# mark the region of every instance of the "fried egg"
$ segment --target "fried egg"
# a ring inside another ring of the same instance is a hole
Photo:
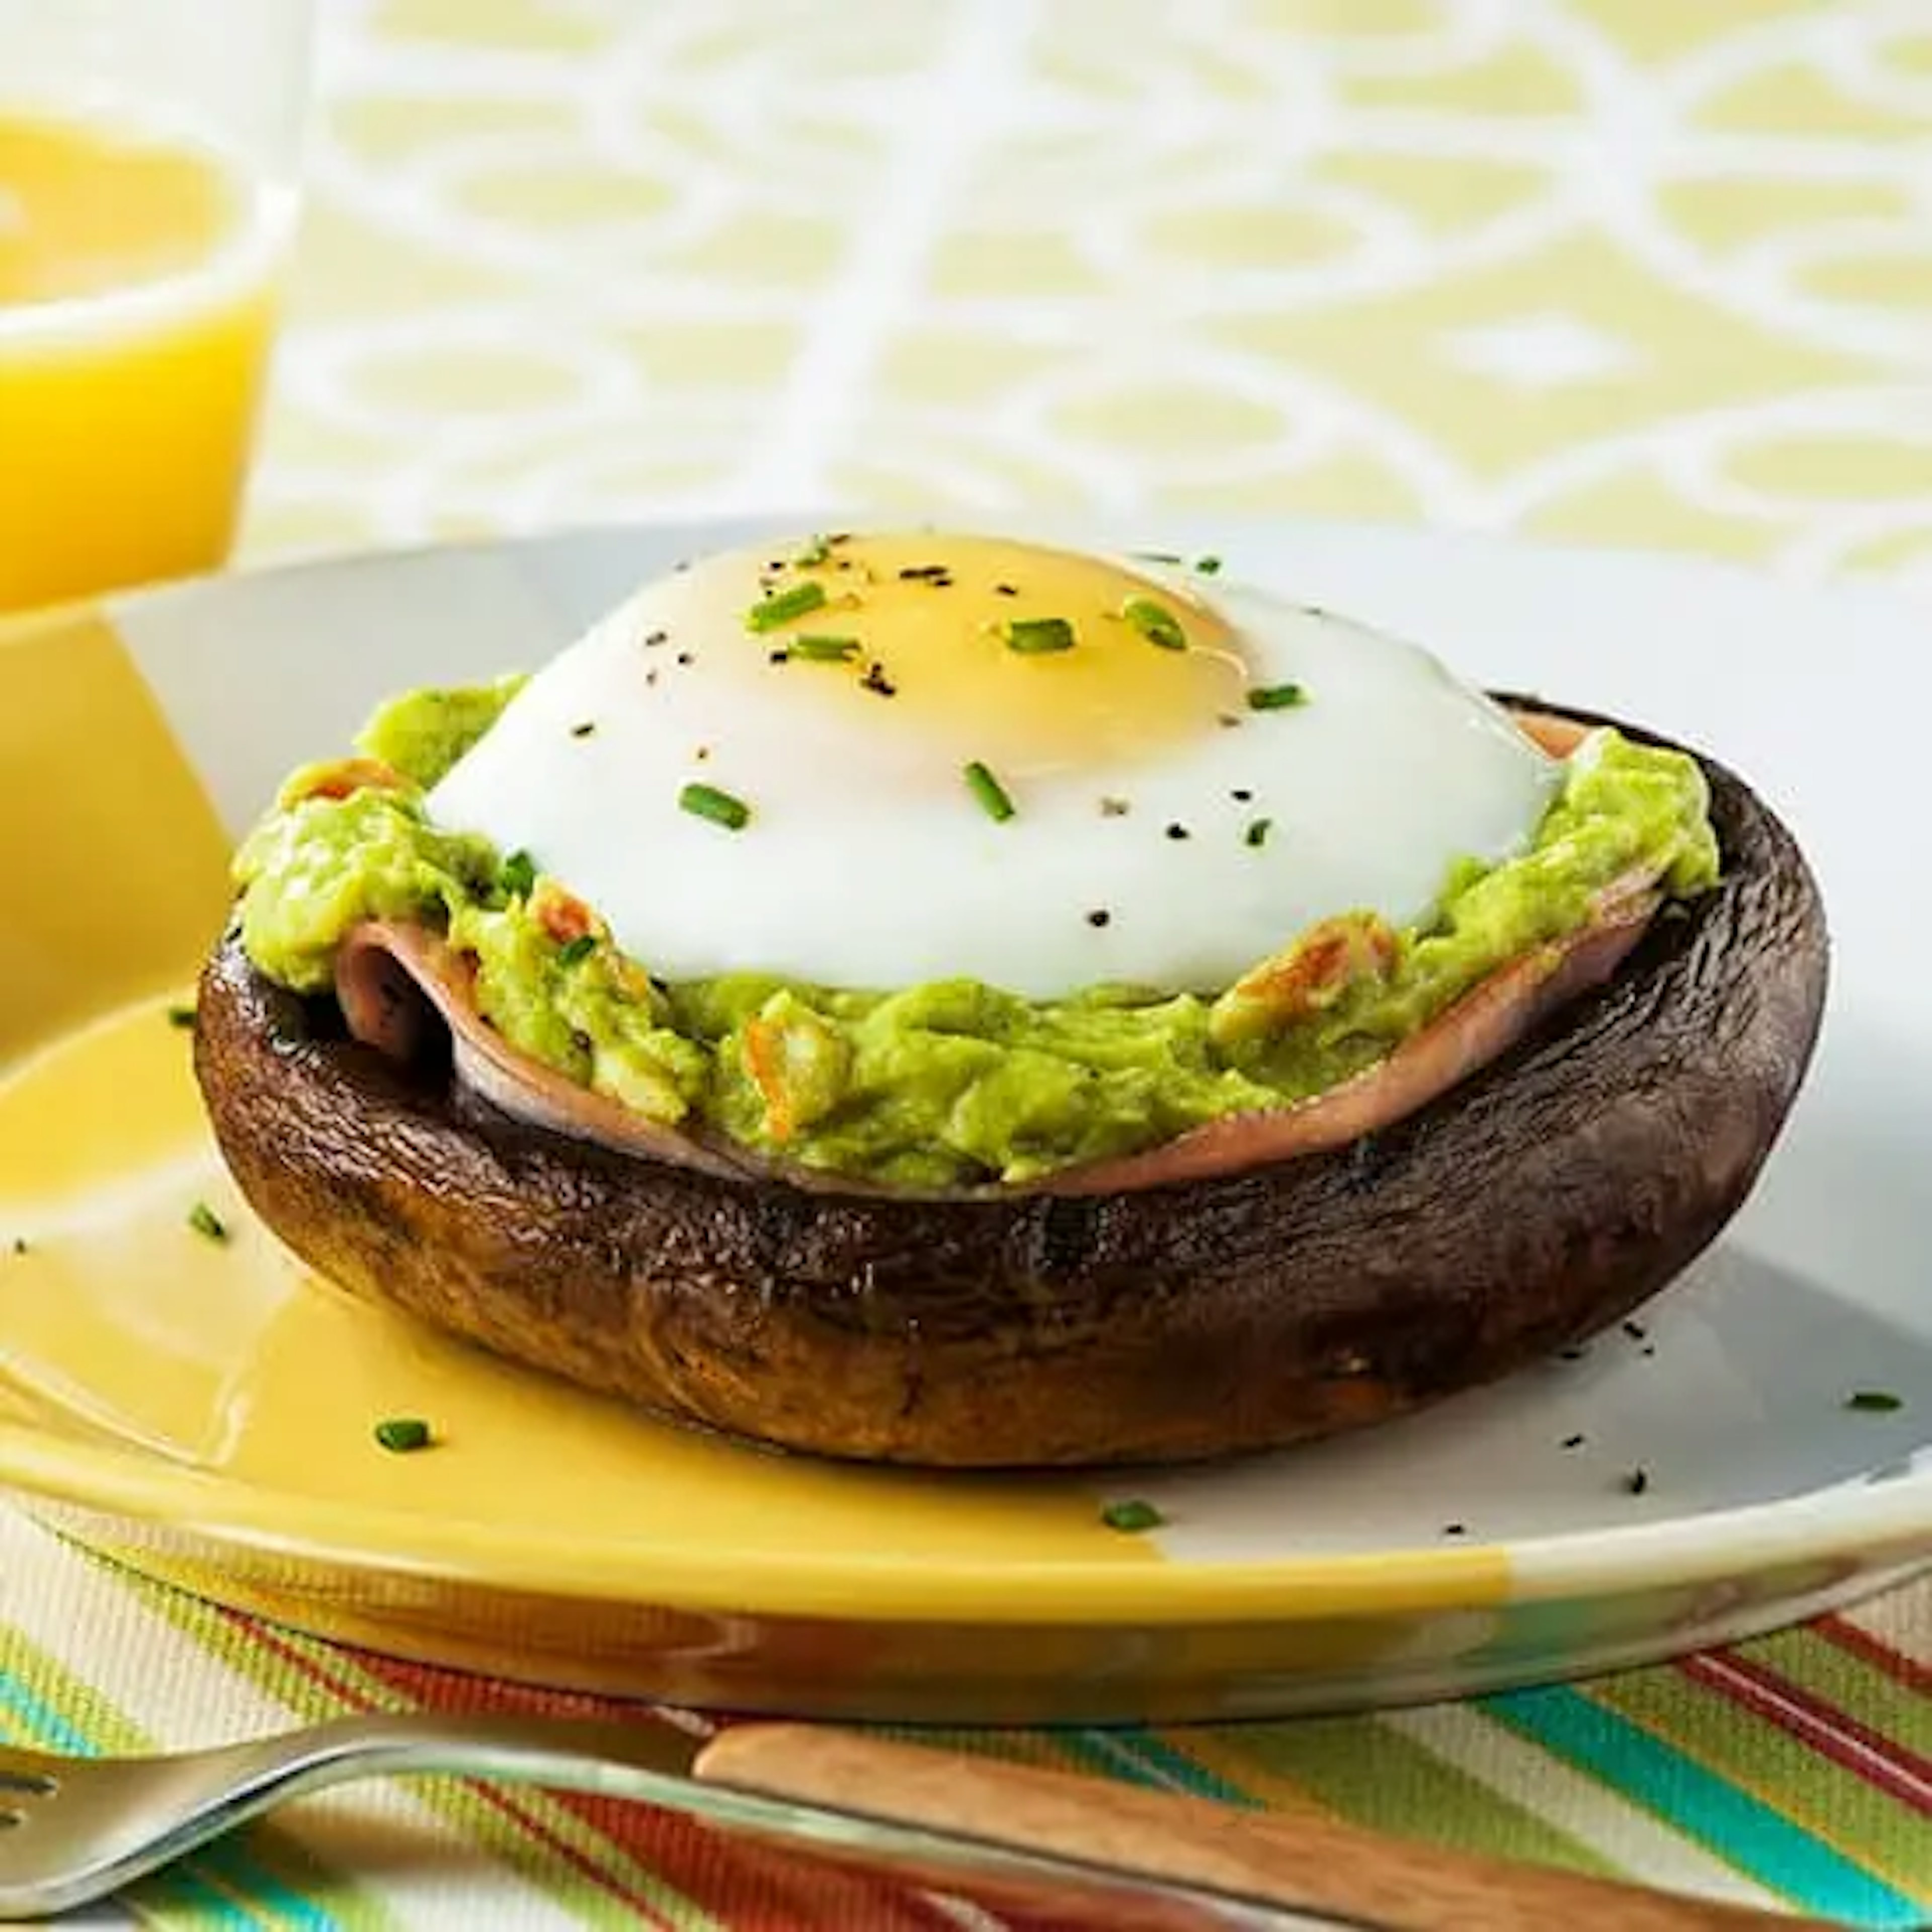
[[[827,986],[879,989],[966,976],[1041,999],[1109,982],[1168,992],[1220,990],[1324,916],[1372,909],[1399,926],[1427,915],[1456,861],[1498,862],[1526,849],[1560,782],[1561,766],[1527,740],[1500,709],[1414,645],[1177,560],[1084,554],[990,536],[906,532],[806,538],[711,556],[646,584],[537,674],[428,801],[433,820],[521,852],[602,914],[620,946],[663,977],[685,980],[748,970]]]

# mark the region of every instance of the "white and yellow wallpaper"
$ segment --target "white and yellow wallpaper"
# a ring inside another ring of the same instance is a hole
[[[1033,506],[1340,514],[1707,550],[1812,572],[1878,567],[1932,586],[1932,6],[1925,0],[322,0],[326,44],[310,210],[247,548],[255,556],[642,514],[847,501],[935,504],[1006,514]]]

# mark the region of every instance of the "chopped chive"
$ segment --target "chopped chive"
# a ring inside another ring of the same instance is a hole
[[[570,729],[572,738],[585,739],[594,734],[598,727],[594,721],[585,720],[575,724]]]
[[[566,967],[573,967],[580,963],[595,951],[598,943],[596,934],[586,932],[576,936],[564,944],[560,949],[558,956],[560,963]]]
[[[788,656],[811,662],[847,662],[856,656],[860,648],[858,639],[845,635],[802,634],[790,638],[784,649]]]
[[[1200,556],[1196,559],[1192,566],[1193,569],[1200,574],[1211,575],[1217,574],[1222,568],[1222,559],[1218,556],[1210,554]]]
[[[1148,550],[1130,551],[1130,555],[1138,560],[1175,566],[1181,566],[1185,560],[1175,553]]]
[[[1168,609],[1150,598],[1130,596],[1122,605],[1120,615],[1150,642],[1164,650],[1180,651],[1186,650],[1186,638],[1180,623]]]
[[[830,557],[831,545],[827,538],[821,535],[814,536],[793,559],[794,566],[801,568],[813,568],[824,565]]]
[[[191,1029],[196,1024],[197,1010],[194,1005],[178,1004],[168,1006],[166,1016],[170,1027],[182,1030]]]
[[[680,793],[678,802],[681,809],[734,832],[743,829],[752,817],[750,808],[736,796],[707,784],[695,782],[686,784]]]
[[[1009,649],[1017,653],[1029,655],[1062,652],[1073,649],[1076,640],[1073,626],[1067,620],[1058,617],[1010,620],[1000,626],[1000,634]]]
[[[1100,1512],[1101,1522],[1108,1528],[1126,1534],[1141,1533],[1162,1526],[1166,1519],[1155,1505],[1142,1498],[1131,1498],[1106,1504]]]
[[[662,628],[657,628],[646,634],[642,641],[646,647],[655,648],[662,646],[668,640],[668,633]]]
[[[1262,712],[1300,706],[1306,702],[1305,693],[1300,685],[1291,682],[1274,686],[1250,688],[1246,694],[1246,705],[1250,710]]]
[[[534,888],[537,875],[535,862],[528,852],[520,849],[506,857],[499,870],[499,885],[506,896],[514,898],[527,898]]]
[[[1264,844],[1272,829],[1273,820],[1263,817],[1252,821],[1246,828],[1244,836],[1244,842],[1249,848],[1258,848]]]
[[[1012,800],[988,768],[982,762],[974,760],[964,768],[964,776],[968,787],[989,817],[997,822],[1004,822],[1016,815]]]
[[[188,1226],[193,1230],[212,1241],[219,1244],[226,1242],[229,1238],[228,1229],[206,1202],[196,1202],[187,1216]]]
[[[410,1454],[429,1446],[433,1438],[428,1422],[416,1418],[395,1418],[382,1420],[376,1424],[373,1432],[375,1442],[384,1450],[395,1454]]]
[[[1844,1406],[1850,1411],[1869,1413],[1890,1413],[1900,1409],[1904,1406],[1902,1398],[1891,1391],[1876,1389],[1864,1389],[1854,1391],[1846,1397]]]
[[[824,605],[827,599],[824,586],[814,579],[793,585],[750,607],[743,615],[746,629],[754,634],[762,634]]]

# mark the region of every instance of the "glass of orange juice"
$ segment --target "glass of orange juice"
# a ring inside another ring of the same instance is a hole
[[[311,0],[0,0],[0,613],[217,566],[226,558],[237,518],[274,331],[281,268],[292,235],[313,26]]]

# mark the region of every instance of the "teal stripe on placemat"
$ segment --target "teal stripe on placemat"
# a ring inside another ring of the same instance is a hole
[[[1926,1924],[1921,1906],[1754,1798],[1579,1691],[1559,1686],[1493,1695],[1479,1700],[1481,1708],[1514,1730],[1695,1838],[1738,1870],[1783,1894],[1806,1911],[1874,1928],[1916,1928]]]
[[[1254,1809],[1256,1802],[1250,1795],[1176,1749],[1157,1735],[1138,1728],[1093,1728],[1069,1733],[1064,1740],[1092,1768],[1120,1780],[1155,1789],[1181,1792]]]
[[[210,1923],[252,1929],[263,1921],[228,1898],[212,1880],[256,1896],[266,1911],[308,1932],[338,1932],[333,1916],[299,1896],[230,1842],[209,1848],[182,1862],[158,1880]],[[0,1669],[0,1706],[22,1721],[32,1744],[84,1757],[99,1754],[92,1741],[10,1672]]]

